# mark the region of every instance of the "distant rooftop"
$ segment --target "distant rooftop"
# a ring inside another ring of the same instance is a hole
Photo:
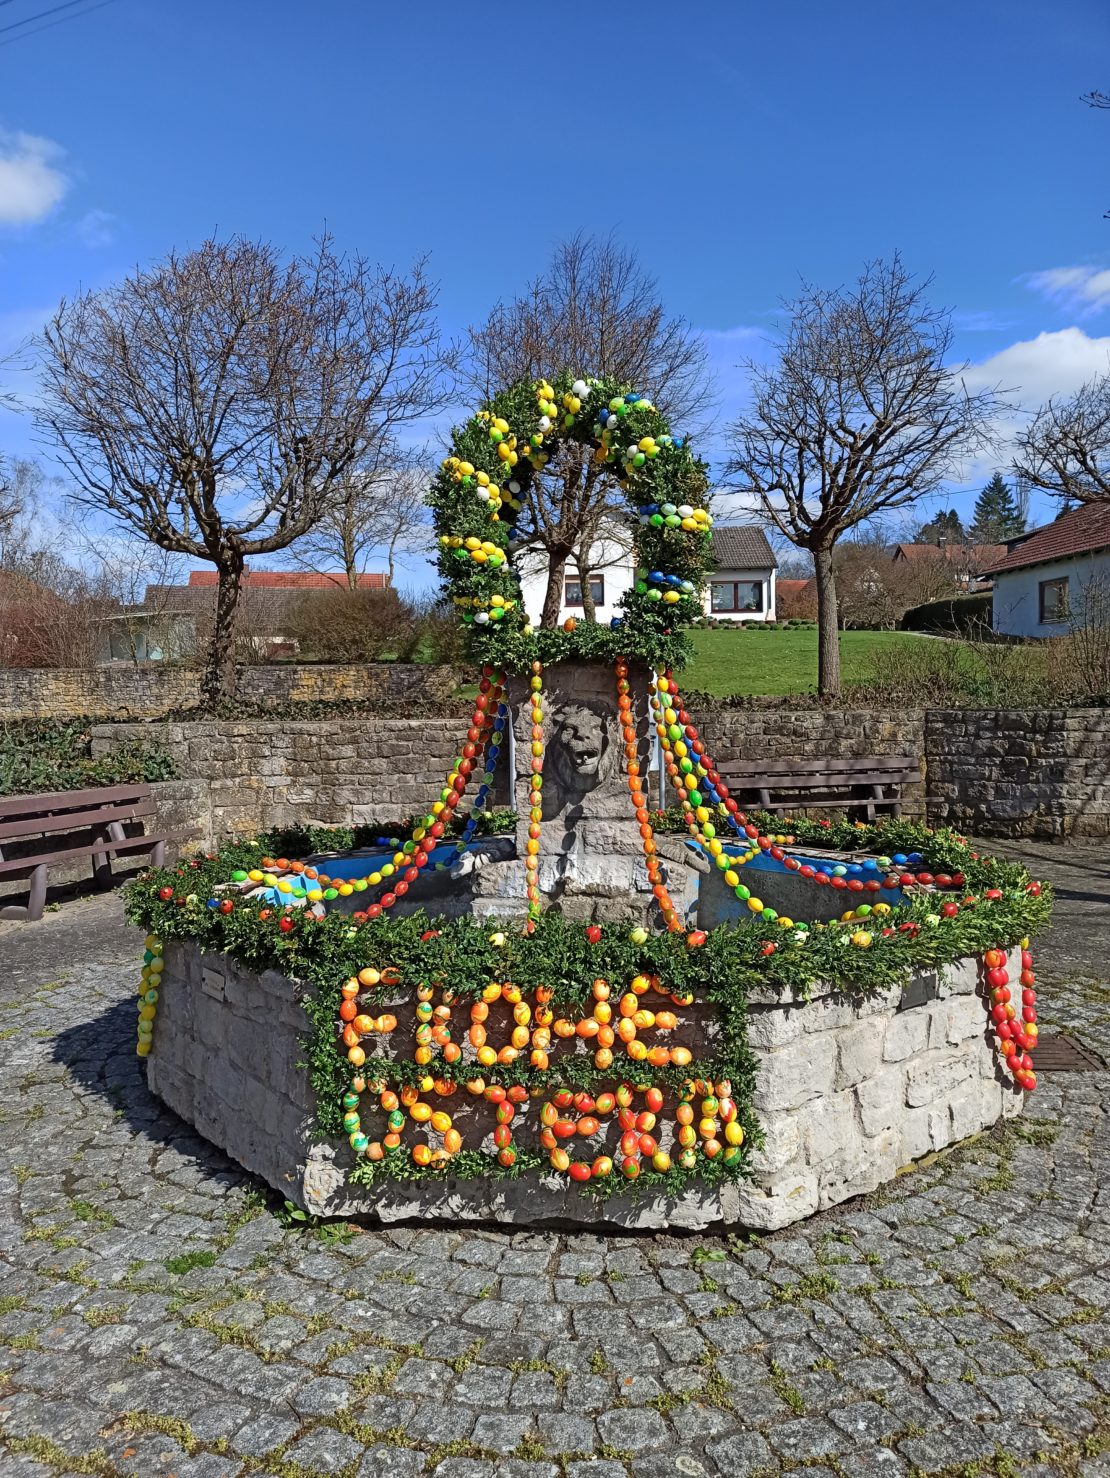
[[[347,577],[343,572],[287,571],[272,571],[249,569],[244,572],[243,583],[256,588],[283,589],[308,589],[347,588]],[[218,570],[201,569],[190,571],[188,585],[195,587],[217,587],[219,579]],[[367,573],[357,576],[357,588],[362,589],[388,589],[388,577],[383,573]]]
[[[714,525],[712,529],[712,553],[718,567],[724,569],[777,568],[777,560],[763,528],[755,525]]]
[[[999,557],[982,572],[992,575],[1096,551],[1110,547],[1110,503],[1090,502],[1063,513],[1053,522],[1027,534],[1000,549]]]

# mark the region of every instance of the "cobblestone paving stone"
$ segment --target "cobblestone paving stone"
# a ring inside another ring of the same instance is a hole
[[[116,898],[72,902],[40,924],[0,926],[0,1478],[241,1478],[417,1478],[735,1478],[803,1471],[812,1478],[938,1473],[1110,1478],[1110,1145],[1102,1074],[1047,1074],[1023,1119],[917,1167],[880,1193],[768,1238],[570,1235],[432,1227],[387,1231],[283,1226],[280,1202],[148,1095],[132,1045],[136,936],[123,925]],[[1107,852],[1042,849],[1039,869],[1062,887],[1061,928],[1038,951],[1044,1013],[1102,1049],[1110,1017]]]

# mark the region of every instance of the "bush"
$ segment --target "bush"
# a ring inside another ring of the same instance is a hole
[[[450,603],[435,598],[416,607],[416,632],[409,660],[447,664],[457,664],[465,658],[465,628]]]
[[[901,624],[902,630],[971,636],[990,631],[992,619],[992,597],[989,591],[930,602],[910,608],[904,613]]]
[[[360,663],[405,657],[415,640],[416,612],[395,590],[351,589],[337,586],[323,591],[314,591],[298,604],[289,617],[289,634],[297,640],[299,654],[323,662]]]
[[[171,755],[158,743],[131,745],[95,760],[91,754],[91,719],[35,720],[0,721],[0,795],[30,794],[133,782],[156,782],[174,778],[177,772]]]
[[[870,658],[872,674],[851,687],[854,701],[864,692],[868,701],[891,706],[1016,708],[1064,705],[1071,695],[1060,688],[1059,678],[1044,644],[1014,645],[949,641],[918,642],[873,648]]]

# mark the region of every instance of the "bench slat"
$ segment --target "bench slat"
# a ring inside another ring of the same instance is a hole
[[[106,841],[0,862],[0,875],[15,873],[41,865],[106,853],[115,854],[150,851],[157,843],[183,839],[195,834],[187,830],[154,834],[148,834],[118,841]]]
[[[770,774],[766,776],[752,777],[748,781],[733,782],[733,789],[759,788],[831,790],[878,784],[895,784],[905,781],[915,781],[920,779],[919,772],[863,771],[852,775],[812,777]]]
[[[919,771],[919,762],[911,756],[861,756],[848,758],[768,760],[756,762],[735,762],[718,765],[721,775],[758,776],[777,774],[818,775],[825,773],[847,774],[862,771]]]
[[[153,797],[149,783],[131,784],[0,798],[0,818],[11,816],[20,817],[36,813],[86,809],[90,806],[143,801]]]
[[[79,830],[120,822],[138,821],[155,814],[157,809],[152,800],[141,804],[107,806],[97,809],[46,816],[38,816],[17,820],[0,818],[0,845],[14,838]]]

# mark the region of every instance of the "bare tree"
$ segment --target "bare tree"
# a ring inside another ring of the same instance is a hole
[[[1095,88],[1088,93],[1081,95],[1080,100],[1090,107],[1100,110],[1110,110],[1110,95]],[[1110,210],[1103,213],[1105,218],[1110,218]]]
[[[112,288],[63,302],[44,334],[42,425],[56,437],[80,499],[108,514],[118,525],[172,552],[212,563],[219,573],[216,612],[201,691],[209,704],[234,695],[234,622],[247,558],[282,551],[316,524],[341,477],[405,422],[418,418],[440,402],[443,392],[442,361],[434,318],[435,293],[419,261],[407,276],[340,254],[326,235],[311,256],[283,260],[270,245],[241,239],[212,242],[134,274]]]
[[[28,546],[31,518],[40,500],[46,479],[41,467],[37,462],[27,459],[13,458],[0,461],[0,568],[8,567],[17,561]]]
[[[424,497],[428,476],[416,465],[406,466],[400,453],[384,459],[386,464],[382,470],[350,469],[339,479],[319,521],[290,548],[290,559],[301,568],[312,570],[341,569],[350,591],[358,588],[359,578],[376,558],[384,561],[389,584],[394,585],[397,565],[405,553],[418,547],[429,526],[429,513]]]
[[[1088,382],[1070,397],[1052,399],[1036,413],[1031,423],[1019,434],[1013,466],[1015,477],[1065,500],[1083,503],[1110,501],[1110,372]]]
[[[155,544],[135,539],[106,538],[82,521],[75,521],[74,534],[82,568],[93,585],[114,608],[106,619],[107,648],[111,656],[121,648],[133,664],[148,658],[153,649],[161,650],[161,660],[191,656],[194,643],[189,623],[181,624],[181,613],[174,609],[175,589],[186,581],[185,558]]]
[[[931,281],[914,279],[897,254],[889,261],[868,262],[853,289],[826,290],[804,284],[799,296],[783,304],[789,319],[776,365],[746,362],[753,389],[753,406],[730,427],[731,471],[743,488],[759,494],[765,514],[785,536],[813,555],[819,612],[818,690],[836,694],[840,686],[837,599],[833,549],[847,532],[886,511],[901,507],[935,490],[972,450],[989,441],[989,422],[1000,406],[994,390],[969,394],[961,379],[963,367],[945,364],[952,340],[951,313],[930,305],[926,296]]]
[[[703,342],[684,319],[667,315],[654,280],[642,268],[635,253],[606,238],[578,235],[556,245],[549,267],[516,298],[496,306],[483,326],[470,329],[466,374],[470,386],[484,399],[520,380],[553,379],[561,373],[612,378],[648,395],[675,429],[688,435],[711,410],[712,394]],[[613,471],[592,461],[588,448],[564,440],[543,471],[532,480],[516,529],[525,546],[541,550],[549,571],[541,623],[552,626],[558,619],[567,564],[572,557],[589,568],[592,548],[626,506]]]

